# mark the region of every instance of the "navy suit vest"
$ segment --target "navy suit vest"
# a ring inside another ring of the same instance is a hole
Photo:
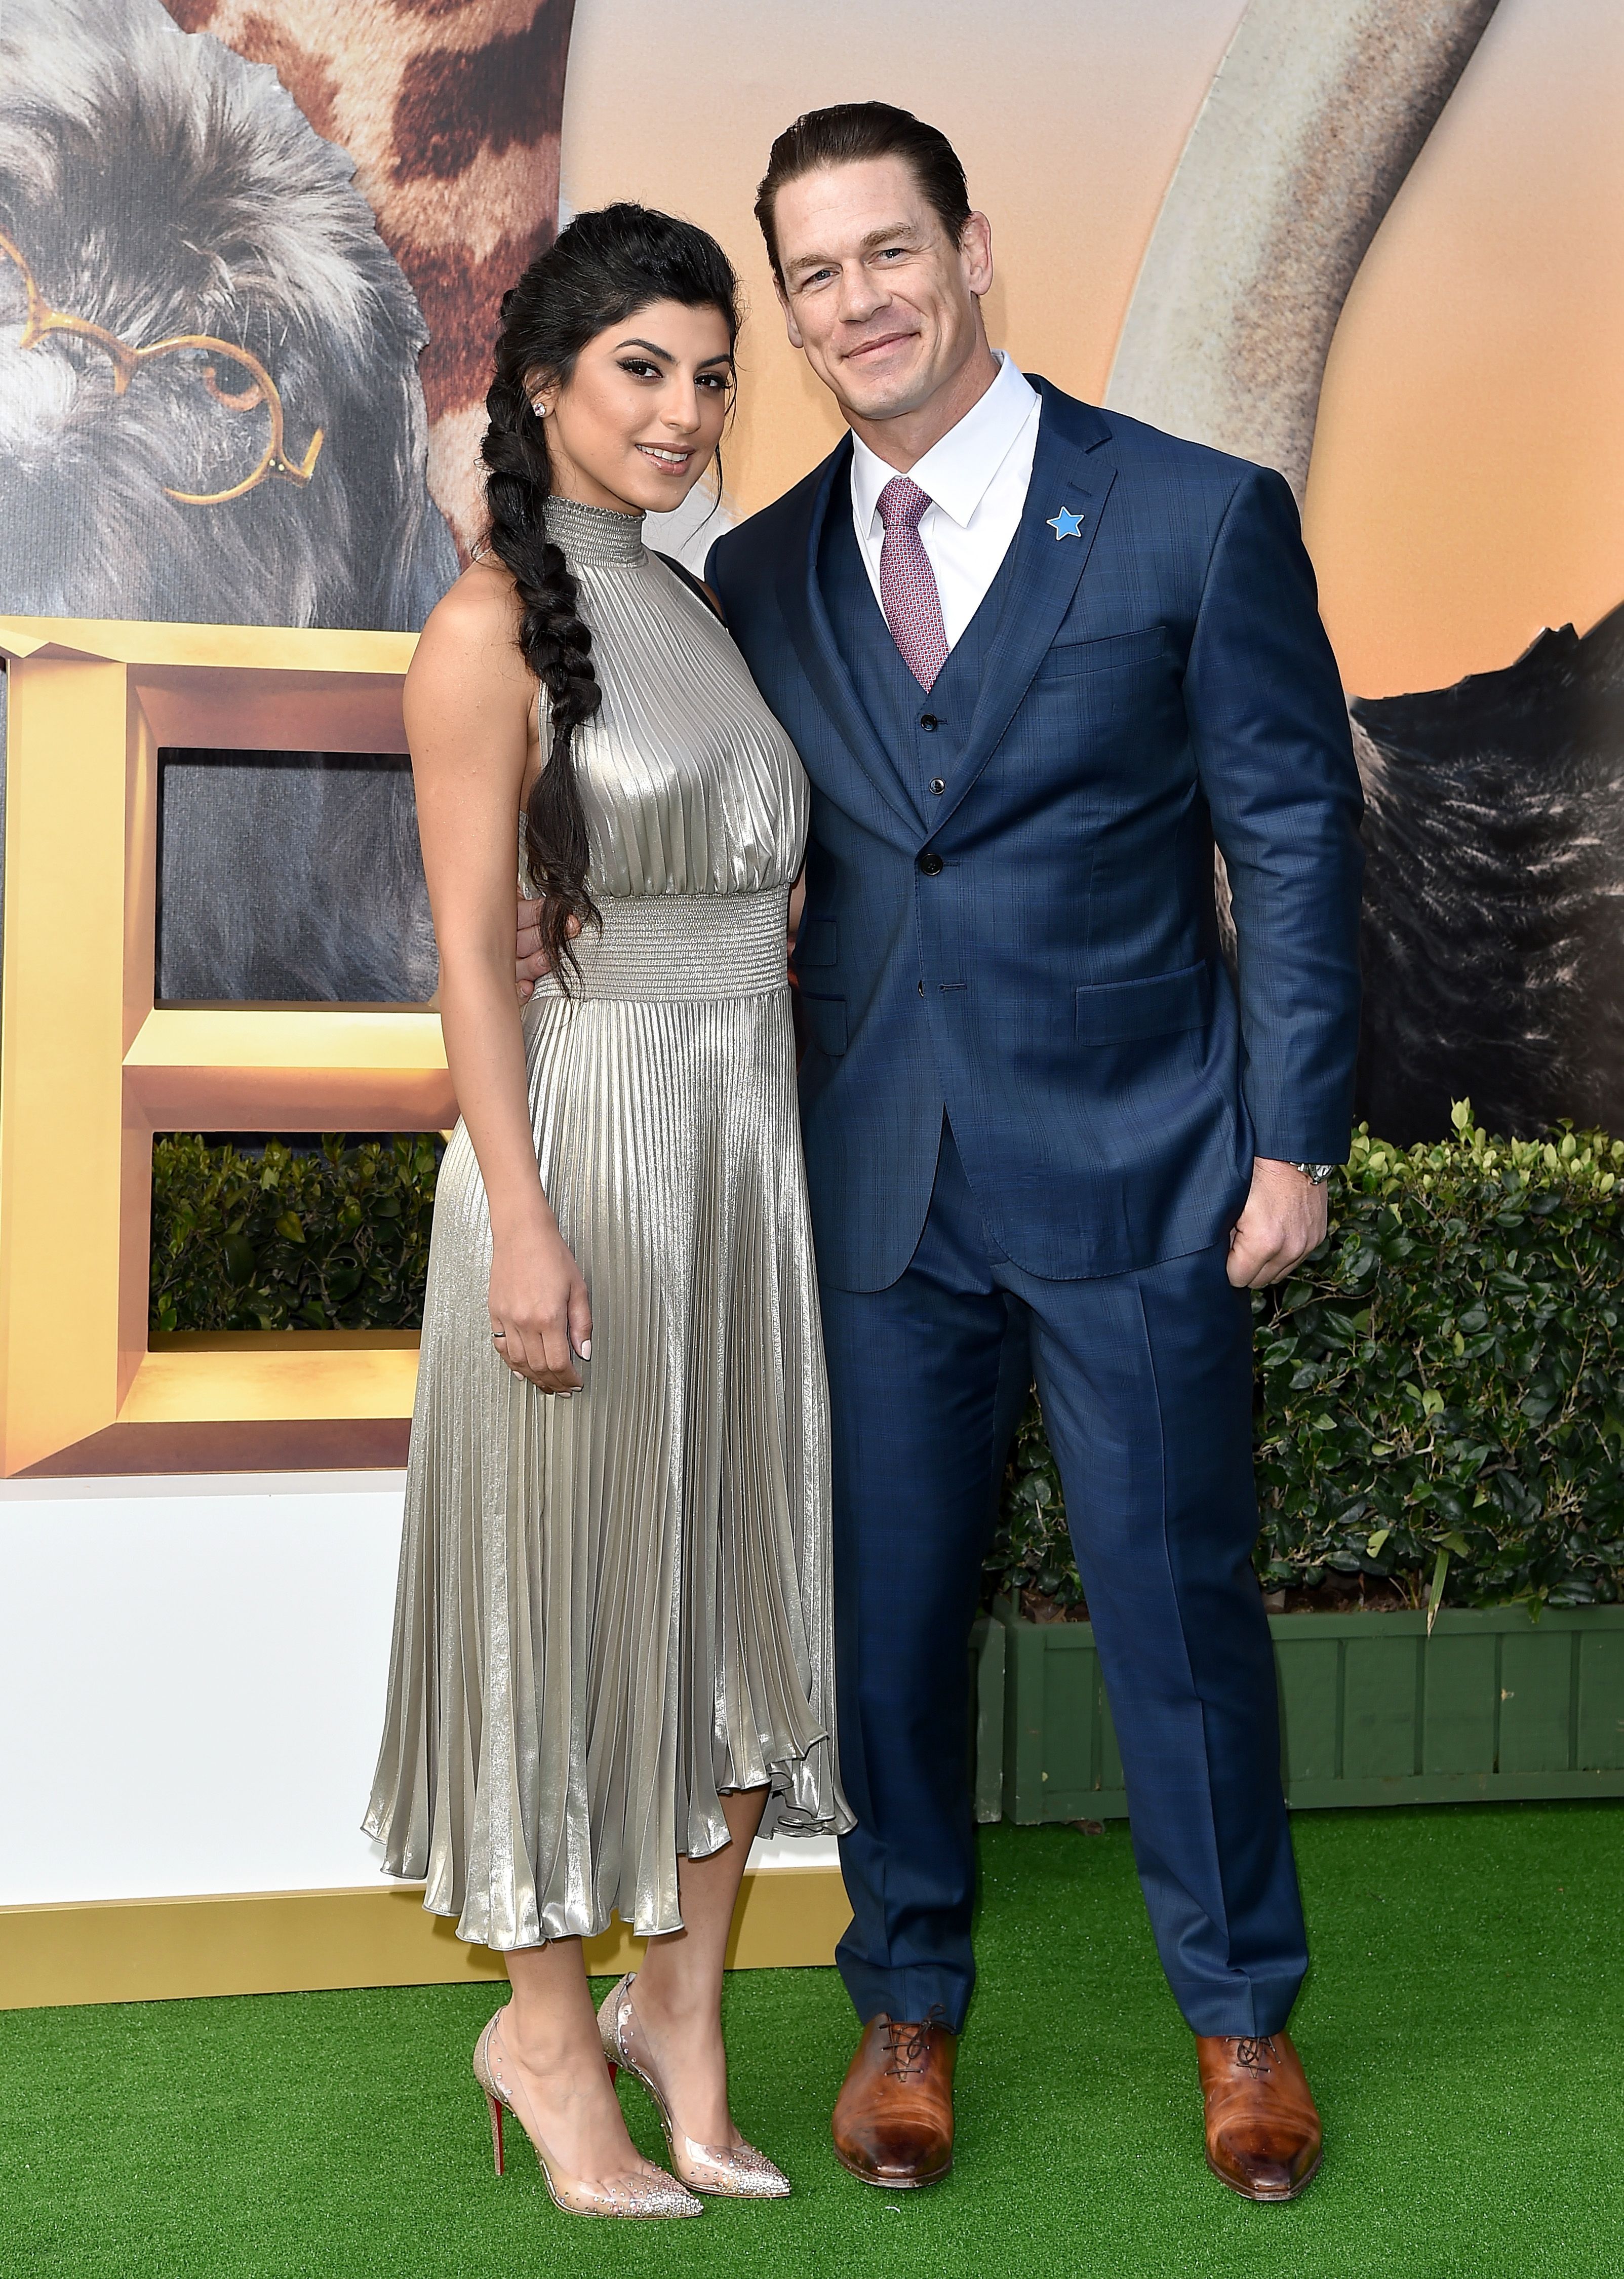
[[[957,792],[960,760],[981,678],[984,650],[997,622],[1011,578],[1007,554],[973,619],[954,646],[929,694],[923,690],[901,656],[873,589],[854,531],[848,496],[825,519],[817,572],[837,648],[851,678],[856,695],[927,830],[943,798]]]

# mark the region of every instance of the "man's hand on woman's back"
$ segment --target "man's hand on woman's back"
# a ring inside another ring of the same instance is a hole
[[[518,1001],[523,1006],[532,997],[536,983],[551,971],[550,962],[540,944],[539,913],[542,906],[540,900],[520,896],[518,901],[516,954],[516,981]],[[580,932],[579,920],[572,917],[566,923],[566,931],[572,939]]]

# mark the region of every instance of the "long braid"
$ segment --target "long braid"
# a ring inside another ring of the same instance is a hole
[[[532,883],[542,898],[540,940],[563,987],[579,970],[568,923],[601,924],[587,883],[592,847],[575,759],[575,731],[599,710],[602,696],[592,660],[592,631],[580,615],[578,586],[563,549],[547,535],[545,507],[553,485],[544,423],[532,410],[532,390],[543,379],[567,385],[580,349],[597,334],[658,299],[718,309],[737,337],[737,281],[717,243],[693,225],[630,203],[578,216],[503,298],[483,449],[488,514],[488,549],[509,571],[521,607],[519,647],[548,699],[548,750],[525,810],[525,852]]]
[[[525,810],[525,851],[532,885],[542,900],[540,939],[555,972],[579,971],[567,921],[600,922],[586,881],[591,846],[576,767],[573,733],[599,710],[602,697],[591,659],[592,633],[579,614],[577,583],[562,549],[547,535],[543,508],[552,483],[544,438],[521,375],[500,372],[486,398],[490,421],[483,443],[491,549],[510,572],[521,608],[519,642],[528,664],[546,694],[549,746]]]

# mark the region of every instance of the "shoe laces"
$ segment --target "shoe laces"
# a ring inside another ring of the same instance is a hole
[[[1268,2074],[1276,2059],[1273,2037],[1238,2037],[1236,2044],[1236,2060],[1238,2065],[1256,2073]]]
[[[892,2060],[884,2070],[900,2080],[907,2080],[914,2072],[923,2072],[929,2052],[931,2030],[945,2023],[946,2012],[940,2002],[931,2005],[922,2021],[899,2022],[887,2020],[884,2029],[886,2050]]]

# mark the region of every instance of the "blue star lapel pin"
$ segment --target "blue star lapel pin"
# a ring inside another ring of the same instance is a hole
[[[1069,537],[1080,536],[1084,515],[1076,513],[1062,509],[1053,517],[1048,518],[1048,526],[1054,530],[1057,542]]]

